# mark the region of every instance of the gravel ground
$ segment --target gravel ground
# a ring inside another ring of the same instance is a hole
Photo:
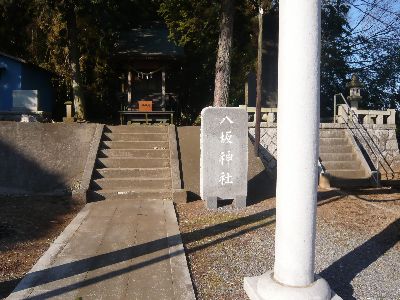
[[[325,278],[338,295],[345,299],[400,299],[400,192],[389,189],[367,190],[360,192],[348,191],[349,196],[337,191],[319,191],[316,250],[316,272]],[[242,286],[244,277],[259,275],[273,267],[274,255],[275,210],[275,199],[271,197],[239,211],[225,205],[216,211],[207,211],[202,201],[177,205],[180,229],[188,257],[190,269],[198,299],[247,299]]]

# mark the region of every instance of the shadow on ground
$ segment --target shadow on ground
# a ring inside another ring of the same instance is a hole
[[[321,276],[327,280],[334,291],[344,299],[355,299],[353,296],[353,289],[350,282],[361,272],[392,248],[399,241],[400,235],[400,219],[397,219],[386,227],[386,228],[359,246],[342,257],[320,273]]]
[[[376,188],[374,189],[368,189],[348,190],[344,190],[344,193],[345,192],[352,195],[361,200],[373,203],[386,202],[393,202],[400,201],[400,199],[398,196],[395,198],[390,197],[390,195],[395,194],[399,195],[399,190],[394,188],[389,189],[387,188]],[[387,196],[387,198],[383,197],[379,197],[379,199],[371,199],[364,196],[368,196],[370,195],[380,195]]]
[[[30,287],[35,287],[67,278],[90,271],[113,265],[152,253],[156,252],[165,248],[175,246],[181,242],[177,235],[171,237],[159,239],[150,242],[121,249],[115,251],[78,260],[31,273],[30,273],[23,279],[30,284],[16,290],[20,291]],[[256,229],[273,223],[273,220],[261,223],[259,222],[275,214],[275,209],[271,209],[257,214],[237,219],[182,235],[183,240],[187,242],[191,242],[201,238],[209,237],[226,232],[244,225],[255,223],[255,225],[233,233],[225,237],[214,240],[190,249],[189,252],[198,251],[205,248],[228,239],[231,239]],[[181,254],[183,250],[178,250],[165,255],[161,255],[139,263],[133,263],[126,267],[111,271],[95,277],[86,279],[76,282],[63,286],[58,286],[50,291],[45,291],[39,295],[26,298],[27,299],[45,299],[58,296],[68,292],[74,290],[116,277],[159,262]]]
[[[371,264],[392,247],[399,240],[400,219],[398,219],[381,232],[335,262],[319,274],[327,279],[333,289],[345,299],[351,299],[353,291],[350,283],[355,276]],[[93,270],[116,264],[125,261],[176,245],[180,240],[174,236],[170,240],[165,238],[99,255],[79,260],[32,273],[27,276],[27,280],[31,280],[33,286],[37,286]],[[188,232],[181,235],[185,244],[205,239],[205,243],[200,244],[190,248],[187,253],[191,253],[239,236],[274,223],[275,207],[264,211]],[[181,249],[166,255],[160,256],[97,276],[64,286],[60,286],[53,290],[27,299],[41,299],[61,295],[69,291],[100,282],[147,266],[180,254]],[[318,206],[340,200],[342,196],[327,198],[319,201]],[[212,239],[206,240],[227,232],[227,235]]]
[[[0,282],[0,299],[4,299],[11,293],[18,283],[22,278],[22,276],[19,277],[15,279],[7,280]]]

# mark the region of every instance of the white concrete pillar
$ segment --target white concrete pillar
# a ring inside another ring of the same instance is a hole
[[[358,109],[359,99],[355,100],[350,100],[350,106],[355,109]]]
[[[387,124],[395,124],[396,110],[394,109],[389,109],[386,111],[390,112],[390,114],[388,118],[387,119]]]
[[[259,300],[264,299],[331,299],[331,292],[328,284],[321,278],[316,279],[314,273],[315,232],[316,224],[316,208],[318,177],[320,94],[320,0],[279,0],[279,58],[277,138],[277,167],[275,257],[274,270],[257,277],[245,278],[245,289],[250,298]]]
[[[162,99],[162,105],[164,111],[165,109],[166,102],[165,104],[166,98],[166,73],[165,68],[163,68],[162,73],[162,89],[161,93]]]
[[[279,103],[277,133],[277,187],[276,191],[277,203],[274,278],[281,283],[292,286],[305,286],[311,284],[314,280],[315,212],[316,206],[318,175],[319,137],[320,93],[320,0],[310,0],[290,1],[280,1],[279,8],[279,52],[278,99]]]
[[[337,123],[347,123],[348,121],[348,113],[346,109],[344,104],[342,104],[338,106],[337,117]]]
[[[372,118],[371,115],[368,114],[364,116],[363,119],[363,124],[372,124],[374,123]]]
[[[273,124],[273,122],[274,124],[276,120],[275,116],[275,113],[273,112],[269,112],[268,114],[267,123]]]
[[[127,99],[128,97],[127,101],[128,99],[128,104],[131,104],[132,102],[132,81],[133,83],[132,72],[130,71],[128,71],[127,79],[128,81],[128,88],[127,93],[128,95]]]
[[[380,115],[377,115],[376,120],[376,124],[383,124],[383,119],[384,119],[382,114],[378,114]]]
[[[248,106],[249,96],[249,88],[248,83],[248,79],[246,76],[245,87],[245,105]]]

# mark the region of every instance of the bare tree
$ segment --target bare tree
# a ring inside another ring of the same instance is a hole
[[[390,0],[347,0],[343,2],[351,7],[350,18],[352,20],[349,32],[352,38],[353,43],[351,45],[352,51],[349,62],[353,69],[360,72],[370,68],[376,64],[380,64],[382,60],[386,60],[388,55],[387,51],[383,51],[383,46],[395,43],[397,46],[400,41],[400,9],[396,1]]]
[[[367,89],[368,96],[364,104],[370,107],[381,108],[395,107],[399,110],[400,106],[398,102],[400,91],[400,52],[398,46],[400,42],[400,8],[398,1],[388,0],[346,0],[343,2],[351,7],[349,18],[350,24],[349,33],[351,42],[350,47],[351,51],[347,61],[353,72],[358,73],[368,88]]]
[[[272,1],[268,0],[266,1],[258,0],[258,2],[253,0],[252,2],[258,10],[258,39],[257,62],[257,71],[256,94],[256,103],[255,126],[255,137],[254,150],[257,157],[259,156],[260,133],[261,113],[262,91],[262,67],[263,45],[263,21],[264,7],[267,7],[267,10],[271,9]]]
[[[72,75],[72,88],[74,101],[75,116],[80,120],[84,120],[86,116],[85,106],[81,83],[81,76],[79,60],[79,55],[77,35],[76,12],[76,7],[73,1],[66,1],[66,19],[68,34],[68,38],[69,58]]]
[[[254,145],[255,154],[258,158],[259,154],[260,134],[261,111],[262,91],[262,56],[263,34],[263,9],[260,0],[258,6],[259,11],[258,18],[259,23],[258,36],[258,44],[257,67],[257,75],[256,98],[256,112],[255,119],[256,123],[255,128],[255,147]]]

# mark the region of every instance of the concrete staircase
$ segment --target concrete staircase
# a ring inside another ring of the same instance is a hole
[[[325,169],[326,173],[328,173],[330,185],[334,187],[346,187],[371,186],[371,181],[369,172],[362,161],[361,153],[355,151],[354,146],[344,130],[320,129],[320,157],[322,164]]]
[[[175,162],[171,162],[171,151],[176,151],[176,149],[171,149],[169,132],[175,128],[172,126],[152,126],[138,125],[136,126],[105,126],[96,162],[88,195],[88,200],[91,201],[119,199],[173,199],[173,173],[171,174],[171,167]]]

